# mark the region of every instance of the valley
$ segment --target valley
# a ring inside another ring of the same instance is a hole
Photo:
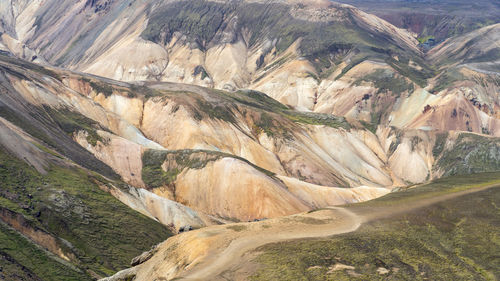
[[[343,1],[247,0],[243,1],[175,0],[120,1],[112,0],[5,0],[0,5],[0,280],[453,280],[494,280],[498,277],[497,240],[500,149],[500,27],[497,3],[487,0],[472,4],[461,1]]]

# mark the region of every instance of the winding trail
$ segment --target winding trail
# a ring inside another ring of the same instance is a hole
[[[347,208],[333,207],[307,214],[301,214],[277,219],[270,222],[273,226],[266,229],[242,231],[238,237],[232,240],[225,249],[217,249],[209,255],[204,260],[182,274],[175,280],[212,280],[221,279],[222,274],[235,268],[245,260],[244,255],[266,244],[297,239],[326,237],[339,234],[351,232],[357,230],[363,223],[400,214],[465,195],[500,186],[499,184],[493,184],[482,187],[472,188],[461,191],[439,195],[434,197],[426,197],[394,206],[382,207]]]
[[[252,232],[232,241],[227,248],[198,266],[194,270],[186,273],[188,274],[180,280],[210,280],[226,270],[239,264],[243,255],[263,245],[276,242],[297,239],[327,236],[355,231],[362,223],[360,217],[349,210],[342,208],[332,208],[324,211],[330,214],[322,214],[329,217],[328,223],[305,226],[300,222],[296,227],[288,228],[284,231],[275,232],[275,230],[265,231],[254,235]],[[297,216],[297,218],[306,218],[306,222],[309,216]],[[315,224],[320,222],[313,221]]]

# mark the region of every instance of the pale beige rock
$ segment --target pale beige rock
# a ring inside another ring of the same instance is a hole
[[[321,208],[325,207],[365,201],[380,197],[390,192],[390,189],[384,188],[363,186],[351,188],[325,187],[304,182],[297,179],[288,177],[280,176],[279,178],[285,183],[289,191],[297,197],[304,201],[314,208]]]
[[[197,210],[222,217],[233,218],[244,221],[260,218],[268,218],[281,216],[311,209],[287,191],[286,186],[276,179],[271,178],[240,160],[232,158],[223,158],[214,162],[208,163],[205,168],[197,170],[186,170],[176,177],[176,197],[178,201]]]

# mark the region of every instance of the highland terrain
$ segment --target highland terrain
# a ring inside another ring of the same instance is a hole
[[[0,238],[0,280],[288,280],[495,280],[500,278],[498,252],[498,187],[500,180],[500,9],[494,0],[470,6],[463,1],[426,2],[386,1],[380,6],[368,0],[338,2],[281,0],[215,1],[192,0],[146,1],[83,0],[79,1],[41,0],[8,0],[0,3]]]

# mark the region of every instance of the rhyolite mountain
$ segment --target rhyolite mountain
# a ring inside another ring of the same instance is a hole
[[[0,2],[0,236],[1,278],[9,280],[89,280],[108,276],[128,266],[131,259],[172,235],[192,229],[205,228],[202,241],[197,234],[179,235],[133,260],[134,267],[111,280],[130,280],[160,266],[153,276],[173,278],[182,275],[185,268],[199,263],[222,236],[206,241],[229,223],[278,218],[332,206],[370,200],[407,187],[445,177],[498,171],[500,167],[500,44],[500,24],[467,17],[476,27],[441,36],[432,49],[424,49],[418,37],[433,35],[403,25],[399,27],[355,7],[328,1],[99,1],[11,1]],[[276,220],[280,222],[318,220],[312,212],[314,218],[286,217]],[[165,251],[173,254],[162,266],[154,264]],[[245,234],[246,226],[230,225],[227,230]],[[481,174],[474,184],[498,174]]]
[[[379,1],[371,0],[342,0],[338,2],[352,5],[368,13],[374,14],[383,19],[398,27],[403,28],[415,33],[421,43],[425,43],[428,39],[432,39],[435,43],[439,43],[449,38],[464,34],[488,25],[499,23],[500,4],[496,1],[482,0],[476,1],[446,0],[442,1],[426,0],[415,1],[413,0],[383,0]]]

